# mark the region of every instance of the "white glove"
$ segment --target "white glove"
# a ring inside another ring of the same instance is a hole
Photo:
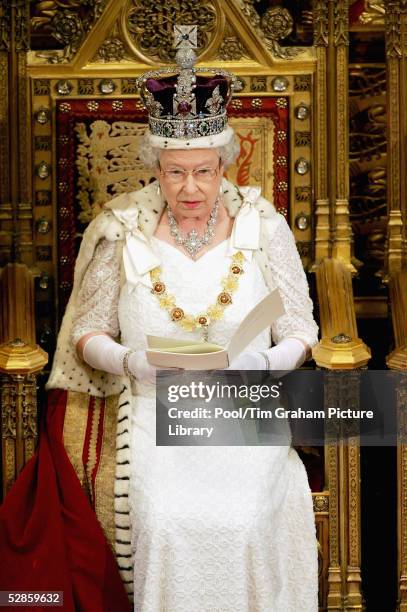
[[[85,343],[83,349],[83,357],[84,361],[94,368],[118,375],[124,375],[124,357],[131,349],[128,348],[116,342],[108,335],[99,335],[91,336]],[[155,383],[155,379],[157,368],[149,364],[144,350],[132,351],[128,359],[128,370],[137,380],[149,383]]]
[[[268,369],[264,355],[260,352],[249,349],[241,353],[233,360],[228,369],[233,370],[266,370]]]
[[[145,351],[144,350],[140,350],[131,353],[128,359],[128,368],[130,372],[136,379],[145,383],[156,384],[156,375],[158,368],[148,363]]]
[[[260,352],[249,349],[241,353],[231,364],[228,369],[237,370],[267,370],[290,371],[299,367],[304,362],[306,355],[306,350],[303,342],[295,338],[289,337],[284,339],[274,347]]]

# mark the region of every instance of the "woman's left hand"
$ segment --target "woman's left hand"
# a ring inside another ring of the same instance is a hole
[[[287,337],[273,347],[263,351],[256,351],[249,349],[241,353],[230,365],[228,369],[239,370],[263,370],[268,371],[272,370],[285,371],[290,371],[300,367],[306,358],[307,350],[303,341],[297,338],[291,337]]]
[[[260,352],[248,349],[240,354],[235,358],[227,369],[230,370],[268,370],[267,364],[264,355]]]

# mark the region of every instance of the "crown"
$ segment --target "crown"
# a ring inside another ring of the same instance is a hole
[[[176,57],[176,66],[150,71],[138,78],[137,83],[143,103],[149,114],[149,126],[151,134],[166,139],[192,139],[221,134],[227,127],[227,117],[226,108],[234,90],[238,90],[238,80],[236,76],[224,70],[213,68],[200,68],[198,75],[195,67],[196,57],[194,50],[197,46],[197,26],[176,26],[174,28],[174,45],[177,50]]]

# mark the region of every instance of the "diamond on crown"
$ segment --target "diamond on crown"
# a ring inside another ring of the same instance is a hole
[[[221,95],[219,84],[215,86],[209,97],[201,108],[197,112],[197,103],[195,92],[197,85],[196,70],[194,66],[196,59],[194,51],[197,46],[197,26],[174,26],[174,45],[177,50],[176,59],[178,66],[149,71],[138,78],[137,83],[145,106],[149,114],[149,125],[151,134],[168,138],[182,138],[191,139],[218,134],[227,127],[226,107],[233,90],[237,88],[238,81],[236,76],[224,70],[213,68],[201,68],[200,72],[224,78],[225,88],[225,93]],[[152,79],[161,79],[166,75],[177,76],[175,87],[175,92],[172,96],[172,112],[164,111],[163,100],[155,100],[153,93],[147,88],[147,80]]]

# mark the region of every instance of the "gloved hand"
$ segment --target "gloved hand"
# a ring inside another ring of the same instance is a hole
[[[260,352],[249,349],[241,353],[233,360],[228,369],[233,370],[267,370],[268,368],[264,355]]]
[[[124,375],[124,361],[125,355],[131,351],[128,360],[128,371],[139,381],[150,383],[155,383],[156,367],[149,364],[144,350],[132,351],[128,348],[114,341],[109,335],[99,334],[90,337],[85,343],[83,347],[83,357],[84,361],[94,368],[118,375]]]
[[[130,372],[138,381],[146,383],[155,384],[156,380],[156,373],[158,370],[158,368],[148,363],[145,350],[139,350],[131,353],[128,359],[128,368]]]
[[[256,351],[249,349],[241,353],[230,365],[228,369],[235,370],[268,370],[289,371],[297,368],[304,362],[306,355],[306,349],[304,344],[300,339],[289,337],[284,339],[275,346],[264,351]]]

